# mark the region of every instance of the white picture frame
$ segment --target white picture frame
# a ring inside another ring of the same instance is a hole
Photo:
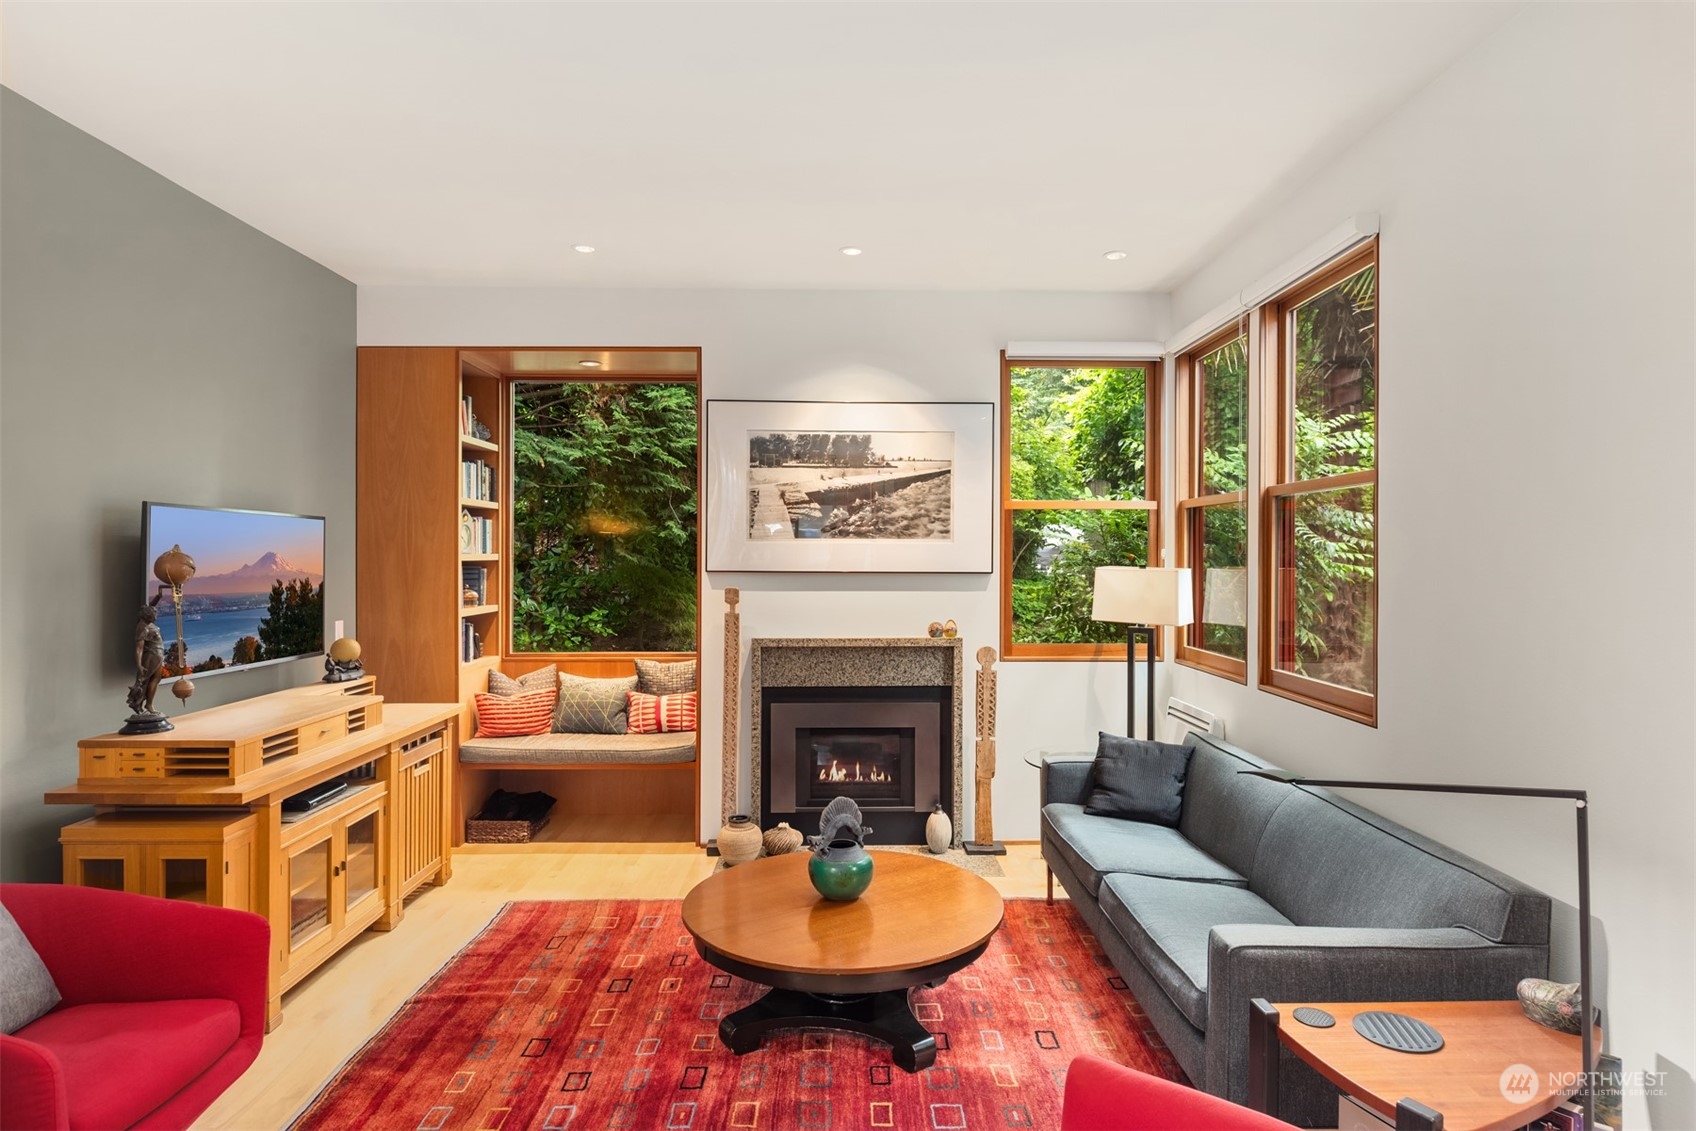
[[[995,405],[987,402],[854,402],[713,400],[706,403],[705,501],[706,567],[708,572],[987,573],[992,572],[995,492]]]

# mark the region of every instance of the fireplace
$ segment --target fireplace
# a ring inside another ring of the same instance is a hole
[[[923,841],[923,822],[937,802],[952,811],[953,799],[942,772],[948,688],[837,687],[767,688],[763,697],[765,749],[762,753],[762,824],[785,820],[807,833],[817,832],[818,815],[835,796],[847,796],[857,803],[874,832],[872,843],[917,843]]]
[[[836,796],[848,796],[863,807],[912,802],[913,737],[911,728],[827,727],[799,729],[796,738],[797,765],[796,798],[799,808],[823,807]]]
[[[932,646],[921,654],[904,639],[894,651],[871,641],[754,641],[752,794],[763,828],[784,820],[808,836],[817,833],[820,813],[833,798],[847,795],[861,808],[873,844],[923,844],[925,821],[936,804],[955,815],[959,791],[958,686],[953,680],[957,662],[953,652]]]

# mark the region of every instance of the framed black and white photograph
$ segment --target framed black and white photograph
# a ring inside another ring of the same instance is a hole
[[[711,571],[922,572],[991,572],[994,468],[994,405],[985,403],[715,401],[706,403],[706,568]]]

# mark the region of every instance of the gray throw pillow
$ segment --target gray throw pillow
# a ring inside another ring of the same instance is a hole
[[[13,1034],[48,1012],[61,1001],[61,995],[45,965],[9,911],[0,905],[0,1032]]]
[[[558,674],[557,665],[551,664],[515,679],[495,670],[490,670],[488,674],[488,693],[505,698],[528,692],[551,689],[556,685]]]
[[[680,694],[697,690],[696,660],[666,662],[638,659],[634,661],[638,679],[638,690],[649,695],[665,695]]]
[[[623,734],[628,730],[628,692],[636,688],[637,676],[606,679],[592,678],[560,673],[558,677],[559,695],[552,728],[556,733]]]
[[[1091,769],[1091,791],[1083,810],[1089,814],[1124,818],[1170,826],[1178,825],[1190,753],[1187,748],[1157,741],[1140,740],[1099,732],[1097,754]]]

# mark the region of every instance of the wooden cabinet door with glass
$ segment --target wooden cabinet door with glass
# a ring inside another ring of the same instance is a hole
[[[387,869],[384,851],[388,801],[381,785],[368,785],[330,807],[285,826],[282,838],[286,937],[278,941],[283,964],[282,989],[286,989],[313,968],[318,959],[378,920],[386,905]]]
[[[62,828],[63,880],[70,885],[105,888],[253,911],[254,859],[257,818],[251,813],[195,813],[130,811],[100,815]]]

